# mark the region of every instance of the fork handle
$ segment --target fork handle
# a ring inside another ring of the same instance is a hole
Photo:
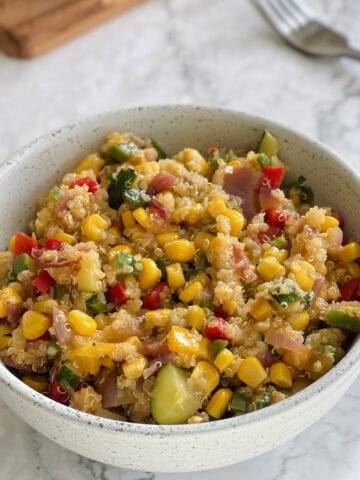
[[[344,55],[351,58],[360,60],[360,50],[355,49],[351,47],[349,47],[344,51],[343,55]]]

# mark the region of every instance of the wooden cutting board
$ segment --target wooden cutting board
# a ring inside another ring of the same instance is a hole
[[[0,48],[11,56],[21,58],[30,58],[43,53],[94,27],[144,0],[0,0]]]

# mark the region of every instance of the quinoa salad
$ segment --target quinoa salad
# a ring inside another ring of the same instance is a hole
[[[343,236],[342,216],[330,206],[314,206],[314,193],[302,176],[294,183],[282,182],[287,166],[280,161],[278,141],[266,130],[255,149],[248,152],[233,150],[220,146],[210,146],[206,155],[187,147],[171,157],[151,138],[142,139],[132,133],[110,133],[99,153],[90,153],[42,199],[28,232],[16,232],[9,240],[8,250],[0,253],[0,359],[24,383],[53,400],[88,413],[117,420],[155,424],[200,423],[247,413],[283,400],[305,388],[328,371],[342,358],[356,333],[360,331],[360,268],[358,263],[360,244]]]

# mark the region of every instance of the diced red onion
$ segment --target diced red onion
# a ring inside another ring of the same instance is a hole
[[[67,318],[64,312],[56,307],[53,307],[53,326],[55,333],[57,339],[60,344],[67,344],[70,340],[72,335],[70,327],[68,323]]]
[[[48,367],[47,364],[43,365],[35,365],[19,364],[15,362],[12,358],[8,356],[3,356],[5,357],[1,357],[1,360],[7,367],[16,369],[20,372],[25,373],[44,373],[46,372]]]
[[[322,275],[318,274],[317,274],[315,279],[314,284],[312,288],[313,296],[311,302],[311,307],[315,303],[320,293],[325,281],[325,279]]]
[[[18,324],[19,326],[19,321],[22,316],[26,311],[26,308],[23,307],[19,305],[8,305],[6,309],[7,321],[7,322],[11,327],[13,329],[17,328]]]
[[[233,247],[233,257],[235,262],[235,266],[238,271],[243,279],[247,283],[251,283],[253,282],[258,278],[253,265],[243,250],[239,246],[235,245]]]
[[[258,202],[258,193],[259,183],[262,177],[262,173],[248,167],[233,167],[230,173],[225,173],[223,187],[228,194],[240,197],[242,201],[241,204],[242,211],[246,219],[249,220],[257,213],[259,209],[257,204]]]
[[[266,334],[264,338],[265,342],[277,348],[282,348],[293,351],[300,351],[306,348],[303,344],[298,341],[291,338],[287,335],[280,329],[276,330],[269,330]]]
[[[168,347],[167,338],[165,337],[161,340],[157,340],[150,342],[146,343],[142,343],[140,347],[140,351],[143,355],[155,357],[168,353]]]
[[[265,350],[257,355],[258,360],[261,362],[265,369],[271,366],[273,362],[273,359],[271,353],[267,348],[266,350]]]
[[[177,181],[177,178],[173,175],[169,173],[165,172],[159,172],[153,179],[149,184],[149,188],[151,192],[158,193],[169,190]]]
[[[151,198],[150,203],[151,205],[163,219],[168,220],[170,216],[170,212],[167,207],[154,198]]]

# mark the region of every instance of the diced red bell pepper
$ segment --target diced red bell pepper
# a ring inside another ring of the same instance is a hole
[[[285,211],[283,210],[271,209],[266,211],[265,216],[265,221],[272,227],[277,227],[282,228],[289,217],[289,214]]]
[[[232,340],[228,335],[226,331],[228,324],[222,317],[218,317],[211,320],[204,328],[203,335],[210,340],[214,340],[221,339],[229,341],[231,344]]]
[[[340,288],[340,294],[339,301],[350,301],[355,300],[359,297],[360,291],[360,277],[356,278],[354,278],[350,280],[343,284]]]
[[[128,298],[125,292],[125,288],[122,282],[116,282],[114,285],[109,288],[108,293],[110,301],[116,306],[124,304],[128,299]]]
[[[82,178],[75,180],[71,183],[70,188],[75,188],[75,186],[85,186],[85,184],[88,188],[89,193],[94,193],[98,190],[99,186],[99,184],[94,180],[90,177],[87,176]]]
[[[63,242],[54,238],[48,238],[50,239],[45,240],[44,245],[46,249],[51,250],[60,250],[63,244]]]
[[[272,189],[275,189],[279,187],[281,183],[284,173],[284,167],[277,167],[265,166],[262,171],[263,173],[263,177],[264,183],[269,184]]]
[[[52,384],[51,383],[50,390],[48,396],[52,399],[57,402],[65,405],[69,405],[70,399],[70,393],[64,389],[64,387],[60,384],[58,380],[55,379]]]
[[[41,248],[40,242],[36,239],[35,235],[29,236],[22,232],[16,232],[15,236],[14,249],[14,255],[15,257],[23,253],[30,255],[33,249],[37,249]]]
[[[221,318],[225,319],[229,316],[228,315],[225,311],[223,307],[223,305],[219,304],[221,305],[216,305],[215,308],[214,312],[217,317],[221,317]]]
[[[49,274],[46,270],[42,270],[32,282],[32,286],[36,287],[41,293],[47,293],[52,286],[56,283],[55,281]]]
[[[160,308],[161,300],[161,299],[160,295],[166,285],[165,283],[160,283],[158,286],[146,295],[145,295],[143,299],[143,303],[144,307],[150,310],[154,310]]]
[[[273,226],[269,226],[269,227],[266,231],[262,231],[257,234],[257,237],[260,243],[264,243],[269,242],[275,238],[281,233],[281,229],[278,227]]]

